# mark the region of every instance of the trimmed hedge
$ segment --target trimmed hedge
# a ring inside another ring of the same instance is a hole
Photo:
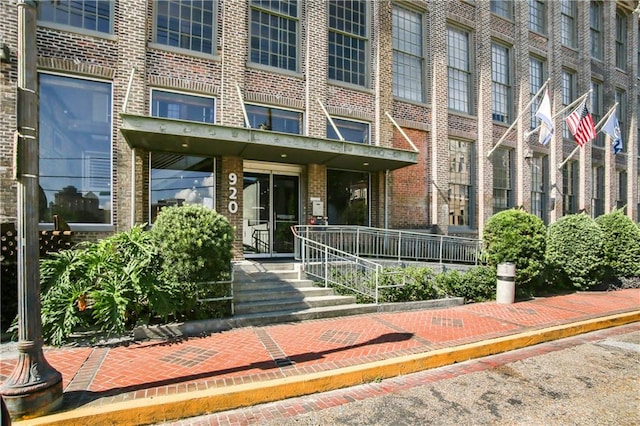
[[[548,227],[546,258],[548,279],[556,286],[567,286],[582,290],[586,290],[599,284],[603,278],[604,260],[604,254],[603,231],[592,218],[583,213],[563,216]]]
[[[532,292],[534,287],[542,281],[541,277],[544,270],[547,230],[542,220],[536,216],[521,210],[512,209],[497,213],[488,220],[484,228],[483,237],[485,248],[483,253],[484,259],[488,264],[494,267],[501,263],[508,262],[514,263],[516,267],[516,284],[519,291],[526,293]]]
[[[607,278],[635,277],[640,276],[640,228],[629,217],[624,214],[622,210],[617,210],[611,213],[599,216],[596,220],[597,225],[603,230],[604,257]]]

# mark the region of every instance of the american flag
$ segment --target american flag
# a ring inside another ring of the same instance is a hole
[[[582,104],[568,116],[565,118],[570,130],[579,146],[583,147],[587,142],[596,137],[595,125],[592,117],[587,108],[586,100],[581,103]]]

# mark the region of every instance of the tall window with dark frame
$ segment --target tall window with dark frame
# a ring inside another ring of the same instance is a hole
[[[624,143],[627,139],[628,132],[626,128],[627,108],[627,97],[626,92],[622,89],[615,89],[615,102],[618,102],[616,113],[623,142],[623,148],[622,152],[627,152],[627,144]]]
[[[602,60],[603,56],[604,37],[603,32],[603,4],[598,1],[591,1],[590,6],[590,24],[591,46],[591,57]]]
[[[160,211],[163,207],[187,204],[198,204],[211,208],[215,208],[215,165],[214,158],[210,157],[161,152],[152,152],[150,156],[150,181],[149,185],[150,207],[150,222],[154,223]],[[215,98],[158,90],[151,90],[151,116],[208,123],[215,123]]]
[[[563,212],[566,214],[572,214],[577,213],[578,209],[577,203],[578,181],[578,163],[575,161],[569,161],[562,167],[563,179]]]
[[[449,172],[449,197],[448,201],[449,209],[449,225],[454,226],[459,226],[470,227],[472,218],[473,186],[473,143],[454,139],[449,139],[449,159],[450,163]]]
[[[217,0],[204,0],[200,1],[188,0],[158,0],[153,3],[155,10],[155,32],[154,39],[156,43],[173,47],[209,54],[216,54],[215,37]]]
[[[548,161],[548,157],[534,156],[531,160],[531,213],[542,219],[545,224],[548,223],[547,211]]]
[[[394,96],[416,102],[425,102],[425,95],[423,86],[424,64],[423,37],[423,17],[422,13],[394,5],[392,14],[393,38],[393,92]]]
[[[47,22],[104,33],[113,33],[113,10],[114,2],[111,0],[86,0],[82,1],[66,0],[39,0],[37,9],[38,21]]]
[[[544,0],[529,0],[529,29],[536,32],[543,34],[547,34],[546,21],[546,5]]]
[[[624,208],[625,215],[627,210],[627,172],[624,170],[622,170],[617,173],[618,175],[618,191],[616,205],[618,209]]]
[[[615,44],[616,48],[615,53],[615,64],[618,69],[625,70],[627,69],[627,56],[626,51],[628,35],[627,32],[627,16],[618,11],[616,14],[616,31]]]
[[[112,221],[112,86],[110,82],[99,81],[42,73],[39,77],[40,98],[39,119],[40,140],[39,151],[39,181],[40,189],[39,222],[52,223],[54,214],[69,223],[99,225],[110,225]]]
[[[250,5],[250,61],[254,63],[294,71],[298,71],[299,7],[299,2],[295,0],[265,1],[258,0],[251,0]]]
[[[513,150],[500,148],[495,150],[492,155],[493,175],[493,214],[513,207],[512,159]]]
[[[513,18],[513,0],[491,0],[490,3],[491,12],[502,17],[509,19]]]
[[[363,0],[359,1],[355,0],[330,0],[328,6],[329,10],[328,23],[328,79],[365,87],[368,83],[366,76],[368,57],[367,53],[369,37],[368,29],[367,8],[368,1]]]
[[[603,108],[603,87],[600,82],[592,81],[591,86],[592,92],[591,90],[590,110],[593,119],[596,124],[602,119],[604,113]],[[605,136],[604,132],[598,132],[593,142],[594,146],[599,147],[605,147]]]
[[[530,90],[531,98],[536,95],[544,83],[544,63],[541,59],[532,56],[530,59],[530,69],[529,73],[530,77]],[[530,115],[530,128],[535,129],[538,125],[538,118],[535,116],[543,96],[538,96],[531,104]]]
[[[562,70],[561,75],[561,97],[563,106],[567,106],[573,102],[576,98],[575,93],[575,84],[576,78],[574,72],[567,70]],[[565,120],[563,120],[563,138],[567,139],[571,139],[572,135],[570,132]],[[565,112],[564,116],[567,116],[574,111],[570,110]]]
[[[561,32],[560,36],[562,44],[571,48],[575,48],[577,44],[576,20],[577,14],[576,4],[574,0],[560,0],[561,22]]]
[[[505,123],[509,123],[512,119],[510,114],[511,108],[510,102],[511,96],[511,89],[509,48],[503,45],[494,42],[492,45],[492,114],[493,120]]]
[[[594,218],[604,214],[604,166],[597,166],[593,167],[592,174],[592,215]]]
[[[472,114],[471,99],[471,73],[470,36],[469,32],[463,30],[455,27],[447,27],[447,49],[448,71],[448,105],[449,109],[469,114]]]

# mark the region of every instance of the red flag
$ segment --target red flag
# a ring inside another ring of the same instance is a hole
[[[596,137],[595,125],[593,119],[586,106],[586,100],[581,103],[582,104],[568,116],[565,118],[570,130],[579,146],[583,147],[585,143]]]

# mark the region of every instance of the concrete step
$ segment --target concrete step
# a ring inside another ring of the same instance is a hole
[[[334,306],[339,306],[349,304],[354,304],[357,299],[353,296],[342,296],[329,295],[325,296],[285,298],[274,300],[262,300],[251,302],[235,303],[235,315],[252,314],[257,314],[281,311],[295,311],[321,307]]]
[[[259,301],[276,301],[283,299],[288,299],[313,297],[333,295],[333,290],[328,288],[308,286],[302,287],[276,286],[265,288],[244,287],[240,288],[234,287],[234,299],[237,304]]]
[[[234,279],[234,289],[238,291],[245,290],[268,290],[278,288],[289,288],[293,289],[298,288],[314,287],[314,282],[310,280],[285,279],[281,280],[272,279],[268,280],[260,280],[246,281]]]
[[[261,326],[270,324],[327,318],[356,315],[377,312],[378,306],[374,304],[353,304],[327,306],[311,307],[294,311],[290,310],[283,310],[264,313],[255,313],[237,314],[231,320],[234,327]]]

